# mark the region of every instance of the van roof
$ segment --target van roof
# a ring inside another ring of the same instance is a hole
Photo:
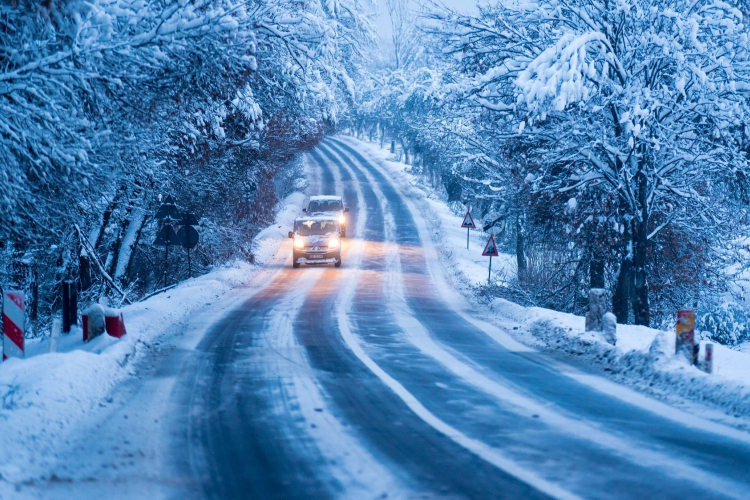
[[[315,195],[317,196],[312,196],[310,197],[310,201],[342,201],[342,197],[340,196],[326,195]]]
[[[338,222],[337,218],[329,215],[322,215],[318,216],[309,216],[297,217],[294,222],[309,221],[331,221]]]

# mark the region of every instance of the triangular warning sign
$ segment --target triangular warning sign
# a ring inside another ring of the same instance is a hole
[[[491,256],[498,257],[499,255],[497,247],[493,235],[491,235],[488,241],[482,254],[484,256]]]
[[[171,225],[165,224],[159,232],[154,242],[154,245],[163,246],[176,245],[180,245],[181,242]]]
[[[462,228],[466,228],[471,229],[476,228],[476,226],[471,215],[469,211],[468,210],[465,216],[461,225]]]

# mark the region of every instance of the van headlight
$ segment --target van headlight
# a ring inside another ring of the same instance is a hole
[[[340,243],[338,238],[331,238],[328,243],[328,248],[333,249],[338,248]]]
[[[305,245],[304,240],[303,240],[299,238],[295,238],[294,240],[294,244],[295,248],[299,249],[303,249]]]
[[[340,215],[338,219],[338,221],[340,224],[344,224],[346,220],[344,215]]]

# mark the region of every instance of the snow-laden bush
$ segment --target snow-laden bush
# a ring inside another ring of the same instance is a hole
[[[723,303],[714,305],[702,311],[698,311],[698,325],[702,333],[703,338],[725,345],[734,346],[750,339],[750,327],[748,313],[746,310],[734,303]]]

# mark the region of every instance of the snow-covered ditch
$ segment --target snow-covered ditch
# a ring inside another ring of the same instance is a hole
[[[64,442],[68,431],[106,402],[110,391],[126,377],[137,375],[137,361],[161,338],[167,335],[179,335],[192,318],[216,309],[216,303],[233,296],[230,292],[249,281],[270,259],[279,258],[277,252],[305,199],[305,195],[297,191],[280,203],[275,224],[260,232],[254,240],[255,265],[239,261],[216,269],[206,275],[185,281],[172,289],[123,309],[127,333],[122,339],[115,339],[105,334],[86,344],[82,344],[80,331],[61,336],[57,353],[49,353],[49,340],[30,343],[27,348],[27,360],[13,359],[0,364],[0,499],[17,483],[44,476],[57,458],[54,453]]]
[[[585,331],[583,317],[540,308],[524,307],[500,298],[485,304],[471,292],[488,279],[488,258],[480,256],[489,236],[479,229],[471,231],[469,250],[466,249],[466,230],[460,227],[464,214],[454,212],[437,192],[411,171],[411,166],[393,160],[390,153],[376,145],[360,141],[359,145],[378,161],[381,167],[391,173],[391,178],[415,203],[430,226],[432,238],[441,260],[441,269],[455,287],[461,291],[484,317],[525,343],[546,351],[561,353],[568,358],[585,364],[621,383],[625,383],[677,406],[700,413],[704,416],[742,428],[750,428],[750,347],[733,350],[721,345],[714,345],[714,373],[708,374],[673,355],[674,333],[633,325],[617,325],[617,345],[608,344],[599,334]],[[492,262],[493,279],[501,279],[512,274],[514,256],[502,254]]]

